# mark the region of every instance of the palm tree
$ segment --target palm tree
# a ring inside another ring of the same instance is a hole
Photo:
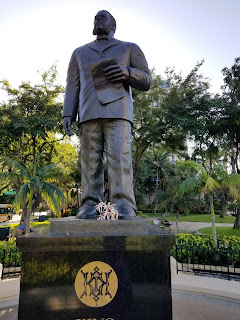
[[[158,204],[158,198],[157,196],[159,188],[159,180],[161,180],[162,188],[164,184],[164,179],[165,179],[169,172],[172,168],[172,165],[169,160],[170,154],[170,153],[162,151],[162,150],[157,147],[153,146],[153,163],[155,167],[156,171],[156,176],[155,195],[155,205],[154,212],[156,215],[156,212]]]
[[[0,180],[14,182],[17,180],[24,182],[17,194],[14,203],[18,207],[27,208],[25,219],[26,226],[27,232],[29,232],[30,218],[33,211],[33,200],[41,198],[46,202],[49,207],[56,215],[60,216],[61,211],[60,208],[60,204],[64,203],[65,199],[64,195],[60,189],[52,183],[50,182],[53,178],[53,177],[58,175],[56,168],[52,164],[40,168],[39,165],[41,154],[35,157],[35,161],[27,167],[23,162],[6,157],[1,159],[2,164],[10,169],[7,171],[0,173]]]
[[[198,190],[202,193],[207,193],[209,196],[211,217],[212,227],[212,233],[215,246],[217,248],[217,241],[215,221],[214,202],[214,196],[217,191],[223,188],[228,188],[232,197],[235,198],[239,198],[238,188],[236,187],[240,185],[240,176],[237,174],[227,174],[224,170],[224,179],[217,178],[217,180],[213,178],[214,170],[208,172],[202,165],[197,162],[189,160],[190,161],[185,161],[184,165],[190,166],[197,171],[197,177],[188,177],[180,186],[178,191],[180,195],[182,195],[191,190]]]
[[[170,211],[171,213],[175,212],[176,216],[176,223],[177,233],[179,230],[179,224],[178,226],[179,216],[180,212],[184,213],[184,215],[188,215],[191,209],[194,208],[200,204],[200,200],[193,197],[193,194],[189,193],[183,195],[178,192],[180,186],[182,182],[181,176],[181,172],[177,171],[176,171],[174,176],[171,177],[167,182],[167,189],[158,193],[158,198],[161,200],[159,206],[160,210]]]
[[[227,206],[228,202],[232,199],[237,200],[239,200],[240,196],[239,193],[239,189],[236,187],[239,187],[239,180],[240,175],[235,173],[231,174],[228,174],[222,167],[218,166],[214,171],[221,186],[221,190],[217,193],[217,196],[220,201],[221,207],[221,217],[225,217],[227,210]]]

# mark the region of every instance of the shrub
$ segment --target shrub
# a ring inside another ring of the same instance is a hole
[[[174,247],[171,253],[180,263],[189,263],[208,264],[219,263],[223,265],[227,263],[237,266],[240,264],[240,257],[239,253],[240,245],[240,237],[234,236],[218,236],[218,249],[214,248],[214,242],[211,235],[184,234],[181,233],[176,236],[176,244],[178,248],[176,253],[176,247]],[[216,261],[218,257],[219,261]]]
[[[10,240],[6,242],[4,241],[0,241],[0,263],[3,263],[3,258],[5,266],[20,266],[21,264],[21,252],[18,252],[15,239],[10,239]],[[6,246],[5,249],[5,258],[4,255],[4,246]]]

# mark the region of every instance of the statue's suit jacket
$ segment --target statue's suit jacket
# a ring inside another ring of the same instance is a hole
[[[147,62],[141,50],[136,44],[120,41],[113,38],[107,42],[105,46],[100,49],[94,41],[78,48],[73,53],[69,65],[67,78],[67,82],[64,101],[63,117],[70,116],[75,120],[78,113],[79,122],[102,118],[108,118],[123,119],[133,122],[133,109],[131,87],[135,88],[142,91],[148,90],[151,84],[152,80],[150,72],[148,68]],[[122,98],[104,105],[101,104],[97,96],[90,67],[90,64],[111,58],[117,58],[119,64],[128,68],[130,76],[128,81],[124,83],[125,96]]]

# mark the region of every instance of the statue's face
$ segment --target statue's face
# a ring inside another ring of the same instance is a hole
[[[102,10],[104,11],[99,11],[95,17],[94,22],[94,27],[93,34],[96,35],[108,35],[112,30],[112,25],[111,18],[110,14],[106,11]]]

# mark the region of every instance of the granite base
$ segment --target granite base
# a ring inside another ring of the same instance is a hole
[[[55,319],[64,320],[126,320],[157,319],[168,320],[172,319],[172,306],[169,252],[175,240],[174,235],[155,226],[151,226],[142,219],[134,219],[130,221],[119,221],[103,222],[62,219],[51,222],[50,230],[42,234],[35,235],[31,234],[18,238],[17,244],[22,253],[22,264],[19,309],[18,320],[51,320]],[[83,277],[83,289],[79,295],[75,281],[78,274]],[[113,286],[111,287],[114,271],[117,277],[116,294],[112,297]],[[88,266],[92,261],[95,271],[82,272],[84,266]],[[108,272],[99,270],[99,261],[110,267]],[[88,306],[81,296],[94,300],[95,305]],[[108,303],[102,306],[100,302],[105,298],[109,299]]]

